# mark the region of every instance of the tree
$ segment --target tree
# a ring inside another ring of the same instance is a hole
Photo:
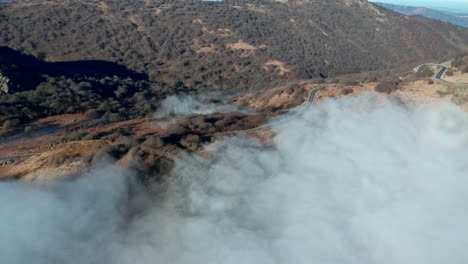
[[[14,128],[18,125],[20,124],[20,120],[16,119],[8,119],[10,120],[6,120],[3,124],[2,128],[5,130],[13,129]]]

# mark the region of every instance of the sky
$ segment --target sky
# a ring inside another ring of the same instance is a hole
[[[380,2],[394,4],[413,6],[420,6],[436,8],[448,9],[452,11],[464,12],[468,12],[468,0],[451,0],[447,1],[443,0],[373,0],[370,2]]]

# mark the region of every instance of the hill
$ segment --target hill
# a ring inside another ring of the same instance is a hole
[[[445,11],[441,11],[428,8],[424,7],[418,7],[398,5],[383,3],[375,3],[389,9],[393,10],[406,15],[418,15],[429,18],[444,21],[446,21],[459,26],[468,27],[468,14],[456,13]]]
[[[319,1],[230,0],[218,2],[210,2],[194,0],[132,0],[82,0],[18,0],[0,4],[0,46],[5,46],[50,62],[86,60],[101,60],[120,64],[134,71],[148,75],[150,81],[157,82],[174,90],[216,90],[230,93],[239,91],[269,88],[290,80],[319,78],[366,71],[388,69],[421,62],[434,61],[453,55],[466,49],[468,44],[468,30],[445,23],[418,17],[407,17],[362,0],[341,0]]]

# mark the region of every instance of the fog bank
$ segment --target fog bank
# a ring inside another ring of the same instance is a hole
[[[15,183],[0,183],[0,263],[116,263],[120,264],[172,263],[176,264],[217,263],[261,263],[382,264],[410,263],[415,264],[464,263],[468,262],[468,230],[465,226],[468,220],[468,212],[465,208],[468,182],[467,143],[468,123],[466,114],[456,106],[444,103],[436,103],[410,110],[370,95],[316,103],[292,120],[275,129],[274,148],[266,148],[251,138],[239,138],[211,146],[212,157],[208,159],[187,155],[179,158],[169,180],[158,193],[161,199],[145,197],[129,203],[127,174],[111,167],[101,169],[79,180],[50,187],[34,188]],[[136,205],[146,210],[136,216],[128,217],[129,208]]]

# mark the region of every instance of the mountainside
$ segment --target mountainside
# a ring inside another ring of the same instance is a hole
[[[349,73],[383,69],[422,62],[438,60],[465,50],[468,44],[468,30],[445,23],[418,17],[407,17],[362,0],[296,1],[250,0],[235,0],[216,2],[195,1],[121,0],[82,0],[18,0],[0,4],[0,44],[50,62],[86,60],[101,60],[121,64],[134,71],[148,75],[150,81],[156,82],[173,90],[201,90],[212,89],[232,92],[268,88],[289,80],[326,77]]]
[[[459,26],[468,27],[468,14],[457,14],[444,11],[441,11],[423,7],[418,7],[398,5],[383,3],[375,3],[389,9],[399,12],[406,15],[418,15],[433,19],[441,20],[442,21],[446,21]]]

